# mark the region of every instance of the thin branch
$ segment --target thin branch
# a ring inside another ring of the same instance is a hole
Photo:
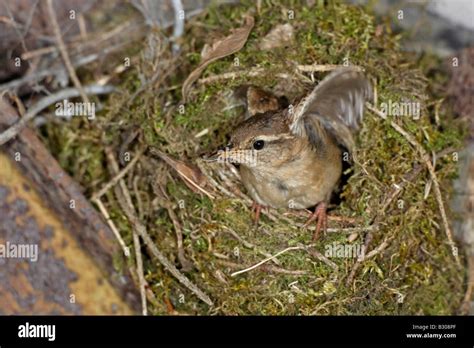
[[[249,249],[253,249],[257,247],[253,244],[245,240],[233,230],[230,228],[224,225],[223,227],[224,227],[223,231],[227,232],[247,248]]]
[[[209,172],[206,167],[206,163],[199,159],[196,162],[196,164],[201,171],[206,177],[207,179],[211,184],[213,186],[218,189],[223,193],[228,196],[234,198],[238,198],[237,196],[218,183],[212,176]]]
[[[422,169],[422,165],[416,165],[410,173],[405,174],[402,181],[398,184],[394,184],[391,191],[385,196],[384,203],[379,214],[375,219],[373,225],[372,223],[373,228],[369,231],[365,239],[364,250],[367,251],[373,239],[374,233],[379,224],[383,217],[383,214],[396,197],[401,193],[403,189],[408,183],[412,181],[421,173]],[[346,284],[349,285],[353,280],[357,271],[363,262],[367,257],[361,259],[358,259],[353,266],[351,272],[346,280]]]
[[[338,271],[339,268],[338,268],[337,264],[330,260],[325,256],[316,250],[308,248],[307,251],[311,256],[323,262],[334,269],[336,271]]]
[[[364,261],[375,256],[379,254],[384,250],[385,250],[388,245],[389,245],[390,241],[394,239],[394,236],[388,236],[386,237],[385,237],[381,244],[370,252],[364,255],[362,259],[362,261]]]
[[[178,258],[184,272],[191,271],[194,267],[193,263],[186,258],[185,253],[183,239],[183,232],[182,227],[177,214],[174,211],[174,206],[169,199],[165,189],[158,183],[155,179],[152,184],[153,190],[155,194],[155,200],[159,205],[167,210],[169,216],[173,223],[176,235]]]
[[[183,234],[181,224],[176,213],[174,212],[172,204],[165,198],[160,196],[155,197],[157,200],[160,206],[164,207],[167,211],[169,216],[173,223],[176,235],[178,256],[178,259],[182,267],[183,272],[189,271],[194,268],[192,262],[187,259],[185,255],[183,240]]]
[[[199,85],[200,84],[205,84],[217,81],[225,80],[230,79],[234,79],[243,75],[245,75],[249,77],[257,76],[264,72],[264,69],[260,68],[252,68],[254,69],[231,72],[224,73],[219,75],[214,75],[204,78],[198,80]]]
[[[143,261],[138,233],[134,229],[133,234],[133,238],[135,253],[136,261],[136,265],[139,282],[140,292],[142,304],[142,314],[146,316],[147,314],[146,289],[146,281],[144,277],[143,265]],[[125,203],[119,198],[119,204],[123,206],[126,203],[130,212],[136,215],[135,209],[132,202],[130,194],[123,178],[119,179],[119,183]],[[111,150],[106,150],[106,154],[110,164],[111,169],[115,175],[119,175],[119,167],[115,159]]]
[[[210,297],[201,290],[184,275],[174,266],[158,248],[149,235],[144,224],[140,221],[130,207],[126,205],[120,200],[118,201],[128,219],[134,227],[134,229],[140,236],[152,254],[162,265],[169,272],[182,284],[197,296],[197,297],[210,306],[213,306],[214,304]]]
[[[30,107],[26,113],[18,122],[10,127],[0,134],[0,146],[4,144],[13,138],[26,126],[27,122],[34,118],[40,111],[61,100],[79,96],[80,92],[75,88],[68,88],[47,96],[41,99],[35,104]],[[94,84],[84,87],[84,93],[94,95],[107,94],[112,92],[116,89],[112,86],[108,85],[103,86]]]
[[[161,151],[155,148],[151,148],[150,153],[158,157],[169,165],[172,169],[176,171],[181,178],[187,183],[196,189],[204,194],[211,199],[216,199],[211,193],[207,191],[198,184],[195,179],[192,178],[193,175],[192,170],[188,170],[186,175],[185,170],[178,168],[177,161],[173,159]],[[183,163],[188,169],[190,168]]]
[[[47,0],[47,6],[49,14],[55,37],[62,57],[66,67],[73,82],[75,87],[77,88],[84,102],[89,104],[90,102],[84,89],[75,71],[70,59],[65,45],[63,39],[61,35],[61,31],[58,23],[53,5],[53,0]]]
[[[132,169],[141,157],[141,156],[145,150],[144,148],[137,153],[129,164],[117,174],[108,182],[96,193],[92,194],[91,200],[94,200],[101,197],[103,195],[112,187],[116,185],[119,181],[121,179]]]
[[[376,226],[372,225],[368,225],[370,226],[351,227],[343,228],[327,228],[327,233],[345,233],[349,234],[356,233],[366,232],[374,230]]]
[[[324,72],[331,71],[336,69],[345,67],[344,65],[324,64],[314,64],[312,65],[299,65],[298,64],[297,69],[302,72]],[[351,68],[359,69],[361,71],[365,70],[362,67],[358,66],[351,65]]]
[[[202,291],[176,268],[164,255],[158,248],[153,241],[147,232],[145,227],[134,215],[127,216],[135,226],[135,227],[154,257],[156,257],[166,270],[167,270],[182,284],[186,287],[204,302],[210,306],[214,305],[213,301]]]
[[[92,201],[96,204],[106,220],[106,221],[114,234],[119,243],[122,248],[124,254],[126,258],[130,257],[130,251],[128,247],[126,245],[119,232],[117,228],[111,219],[109,214],[104,205],[100,199],[99,197]]]
[[[134,231],[133,236],[134,246],[136,258],[137,270],[139,280],[141,300],[142,302],[142,313],[145,317],[147,314],[147,308],[146,285],[147,283],[144,277],[143,260],[141,250],[140,242],[138,234]]]

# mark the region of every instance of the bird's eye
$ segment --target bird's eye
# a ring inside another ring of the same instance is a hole
[[[263,149],[263,148],[265,144],[266,143],[262,140],[258,140],[253,143],[253,147],[255,150],[259,150]]]

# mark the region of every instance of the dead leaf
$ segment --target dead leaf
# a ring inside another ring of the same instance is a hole
[[[183,100],[186,101],[190,86],[195,82],[205,68],[211,63],[217,60],[237,52],[243,47],[247,40],[251,30],[254,25],[254,18],[251,16],[247,16],[243,27],[236,29],[228,36],[221,40],[214,42],[210,48],[205,50],[203,60],[196,69],[192,71],[183,84],[182,91]]]
[[[202,193],[206,194],[209,198],[214,199],[214,196],[202,188],[207,184],[206,178],[202,173],[199,168],[189,163],[186,163],[182,161],[176,160],[167,155],[161,151],[157,149],[151,149],[150,152],[155,155],[159,157],[175,170],[178,174],[183,180],[186,185],[195,193]]]
[[[294,30],[292,24],[286,23],[288,24],[281,24],[276,26],[264,37],[258,47],[262,50],[268,50],[286,45],[292,41],[293,37]]]

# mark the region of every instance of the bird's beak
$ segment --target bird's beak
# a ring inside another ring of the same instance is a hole
[[[203,158],[204,161],[209,162],[229,163],[240,164],[244,164],[248,166],[255,166],[257,162],[257,157],[255,151],[241,150],[234,148],[225,147],[225,149],[221,149],[214,154],[206,158]]]
[[[203,159],[206,162],[214,162],[219,161],[220,156],[219,152],[217,152],[213,154],[208,156],[204,156]]]
[[[206,157],[203,157],[203,160],[207,162],[225,162],[232,158],[232,152],[229,147],[224,148],[220,149],[215,153]]]

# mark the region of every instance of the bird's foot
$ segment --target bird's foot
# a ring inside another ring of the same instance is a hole
[[[327,220],[328,218],[326,213],[327,207],[326,203],[325,202],[321,202],[316,206],[315,210],[312,214],[308,220],[304,225],[304,227],[306,227],[310,225],[313,221],[317,220],[316,227],[315,231],[313,235],[313,241],[317,240],[319,237],[321,229],[322,228],[324,233],[326,233],[327,227]]]
[[[347,224],[355,224],[360,223],[359,219],[352,217],[337,215],[336,216],[333,212],[332,214],[327,214],[327,218],[329,221],[333,221],[342,223]],[[288,216],[293,216],[300,217],[305,216],[305,217],[309,214],[307,213],[314,214],[308,209],[296,210],[290,209],[289,210],[283,213],[283,215]]]
[[[254,219],[254,224],[257,226],[260,218],[260,214],[263,207],[263,206],[255,202],[253,202],[252,207],[252,211],[255,212]]]

